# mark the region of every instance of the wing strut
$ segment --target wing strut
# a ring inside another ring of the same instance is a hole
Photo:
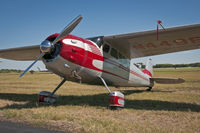
[[[108,87],[105,81],[102,77],[99,76],[99,77],[108,91],[109,91],[109,94],[111,94],[111,91]]]

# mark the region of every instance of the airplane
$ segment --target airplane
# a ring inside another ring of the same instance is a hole
[[[99,36],[85,39],[70,34],[73,30],[80,22],[82,20],[82,16],[78,16],[59,33],[56,33],[49,36],[39,45],[28,46],[24,47],[13,48],[0,50],[0,58],[15,60],[36,60],[19,76],[22,77],[38,60],[42,60],[48,70],[61,77],[62,77],[62,81],[58,85],[52,92],[43,91],[38,94],[38,103],[48,103],[53,104],[59,96],[54,93],[67,81],[79,82],[87,84],[104,85],[109,93],[109,107],[112,109],[123,108],[125,104],[124,94],[118,91],[111,91],[108,86],[123,87],[147,87],[150,92],[155,83],[168,84],[184,83],[184,79],[178,78],[159,78],[153,77],[152,58],[147,61],[145,69],[141,70],[129,61],[132,60],[130,59],[150,56],[182,51],[196,49],[200,48],[200,24],[189,25],[169,28],[159,31],[159,39],[156,38],[156,30],[133,33],[107,36]]]

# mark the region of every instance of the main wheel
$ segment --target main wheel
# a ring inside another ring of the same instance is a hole
[[[152,87],[148,87],[150,88],[146,89],[146,91],[151,91],[152,89]]]
[[[58,98],[58,95],[54,95],[56,94],[52,95],[52,93],[47,91],[43,91],[39,93],[38,96],[38,103],[48,104],[52,104],[56,102]]]

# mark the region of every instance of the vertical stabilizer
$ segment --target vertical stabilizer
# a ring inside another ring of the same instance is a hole
[[[153,68],[152,59],[148,59],[148,61],[147,61],[145,69],[144,68],[143,73],[147,74],[148,75],[151,77],[153,76]]]

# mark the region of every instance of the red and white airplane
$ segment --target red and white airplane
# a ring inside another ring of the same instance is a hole
[[[111,92],[108,85],[119,87],[148,87],[149,92],[152,89],[154,82],[168,84],[185,82],[183,79],[157,78],[153,77],[152,61],[149,59],[144,70],[142,71],[134,65],[130,63],[130,59],[149,56],[194,49],[200,48],[200,24],[185,26],[170,28],[159,31],[159,41],[156,37],[157,31],[147,31],[143,32],[108,36],[101,36],[85,39],[69,34],[78,24],[82,20],[82,16],[78,16],[66,27],[64,29],[60,34],[56,33],[48,37],[39,45],[0,50],[0,58],[16,60],[36,60],[19,76],[22,77],[38,60],[42,60],[47,69],[63,78],[60,84],[55,88],[53,92],[40,92],[39,97],[39,102],[52,103],[56,101],[57,95],[54,94],[57,90],[66,80],[91,84],[96,84],[105,85],[110,95],[110,107],[124,107],[124,95],[117,91]]]

